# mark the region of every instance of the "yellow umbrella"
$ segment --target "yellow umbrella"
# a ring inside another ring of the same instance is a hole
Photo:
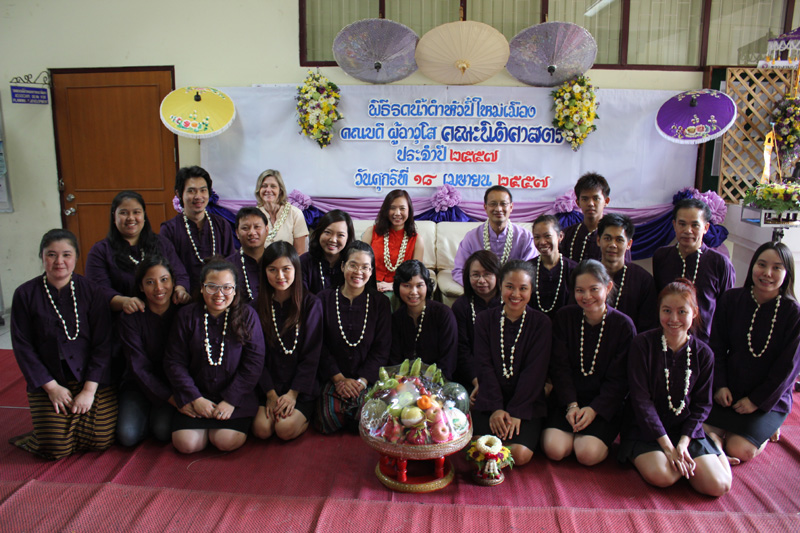
[[[507,39],[496,29],[486,24],[474,21],[462,21],[443,24],[428,31],[420,40],[416,48],[415,59],[420,71],[428,77],[440,83],[450,85],[468,85],[485,81],[504,68],[509,57],[509,45]]]
[[[234,104],[230,97],[217,89],[209,87],[183,87],[175,90],[168,94],[161,103],[160,112],[160,117],[163,123],[169,130],[178,135],[190,138],[201,139],[213,137],[225,131],[232,123],[236,115]]]

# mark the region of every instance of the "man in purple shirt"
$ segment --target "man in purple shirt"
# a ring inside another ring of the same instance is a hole
[[[454,262],[454,268],[452,274],[453,280],[461,285],[463,281],[462,271],[465,263],[472,253],[482,249],[491,251],[496,254],[502,264],[512,259],[530,260],[538,254],[534,246],[531,233],[517,225],[510,222],[509,217],[513,209],[513,200],[511,192],[505,187],[498,185],[488,188],[484,196],[484,207],[487,214],[487,221],[479,227],[468,232],[460,244]]]
[[[181,168],[176,175],[175,190],[184,212],[161,224],[160,234],[170,240],[190,277],[192,292],[200,286],[200,273],[203,265],[208,258],[214,255],[230,256],[235,250],[232,228],[222,217],[207,212],[212,186],[211,177],[205,169],[197,166]]]
[[[255,207],[244,207],[237,212],[235,224],[236,235],[241,244],[240,250],[225,258],[233,264],[238,274],[238,281],[239,293],[244,302],[248,303],[257,299],[259,290],[259,261],[264,252],[268,222],[265,214],[259,209]]]

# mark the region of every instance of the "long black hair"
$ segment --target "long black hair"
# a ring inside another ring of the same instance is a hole
[[[372,272],[370,277],[366,285],[365,290],[377,292],[377,285],[375,269],[375,256],[372,247],[364,242],[359,240],[354,240],[341,252],[341,267],[344,271],[346,263],[351,255],[361,252],[365,253],[370,257],[370,261]]]
[[[281,335],[297,326],[302,325],[304,312],[302,306],[304,295],[301,268],[299,257],[293,245],[283,241],[275,241],[265,249],[260,262],[259,275],[259,290],[256,305],[265,339],[270,346],[275,346],[277,342],[276,328],[273,322],[272,314],[273,299],[275,290],[269,282],[267,277],[266,270],[274,261],[280,258],[288,258],[295,271],[294,281],[289,289],[290,296],[286,303],[287,305],[283,327],[280,332]]]
[[[475,294],[474,290],[471,284],[470,275],[472,264],[476,261],[487,271],[495,275],[495,284],[494,293],[499,295],[500,277],[500,272],[501,266],[496,254],[490,251],[484,250],[478,250],[469,256],[464,265],[462,273],[462,282],[465,294],[468,298],[472,298]]]
[[[408,216],[404,226],[405,232],[411,237],[417,234],[414,216],[413,204],[409,195],[405,190],[400,189],[396,189],[389,192],[385,197],[379,212],[375,220],[373,231],[374,235],[384,235],[392,229],[392,224],[390,220],[390,210],[392,202],[397,199],[402,197],[406,200],[408,207]]]
[[[173,283],[173,293],[177,282],[174,270],[172,266],[166,258],[158,254],[145,256],[145,257],[136,268],[135,277],[135,289],[138,295],[147,303],[146,297],[141,287],[147,271],[156,266],[162,266],[168,271]]]
[[[753,254],[743,286],[745,288],[749,288],[754,285],[753,278],[753,269],[760,255],[767,250],[773,250],[777,253],[783,264],[786,271],[785,279],[780,288],[780,293],[783,297],[787,297],[796,301],[794,290],[795,274],[795,268],[793,256],[788,246],[781,242],[766,242],[760,246]]]
[[[144,221],[142,230],[139,236],[137,244],[141,253],[146,257],[150,255],[161,254],[157,236],[152,229],[146,211],[146,205],[142,196],[137,192],[130,190],[125,190],[117,194],[112,201],[110,208],[110,223],[107,238],[112,249],[114,262],[119,269],[128,272],[135,272],[136,264],[129,257],[129,245],[117,228],[115,212],[124,201],[129,199],[139,203],[142,209]],[[133,258],[138,260],[141,258]]]
[[[309,240],[309,252],[312,258],[321,263],[326,260],[321,246],[319,240],[326,229],[332,224],[338,222],[345,222],[347,227],[347,237],[345,247],[355,240],[355,233],[352,219],[348,213],[338,209],[330,211],[320,218]]]
[[[243,306],[239,294],[238,286],[232,302],[229,307],[230,311],[228,322],[230,326],[230,331],[239,342],[243,342],[250,338],[250,333],[245,326]],[[227,271],[231,273],[234,281],[238,280],[238,273],[233,265],[220,255],[214,255],[207,260],[202,269],[201,274],[201,281],[199,297],[197,301],[204,304],[203,293],[205,289],[202,285],[205,283],[207,275],[211,272],[218,272]]]

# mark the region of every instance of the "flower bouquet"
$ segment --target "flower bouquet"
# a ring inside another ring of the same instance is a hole
[[[594,123],[597,118],[597,112],[598,102],[595,88],[590,82],[589,78],[585,76],[579,76],[574,79],[563,84],[551,93],[553,97],[555,116],[552,124],[563,131],[565,139],[570,143],[573,151],[577,151],[584,142],[589,134],[598,128]]]
[[[743,199],[744,205],[752,205],[759,208],[774,211],[779,214],[788,211],[800,211],[800,185],[792,184],[766,183],[768,184],[761,184],[747,192]]]
[[[298,86],[297,104],[298,122],[301,128],[301,133],[311,138],[319,144],[320,148],[324,148],[332,142],[334,133],[333,124],[344,117],[337,109],[340,98],[338,86],[331,82],[323,75],[310,71],[302,86]]]
[[[463,448],[472,436],[472,429],[469,417],[469,397],[464,387],[457,383],[445,382],[435,364],[425,366],[419,358],[412,362],[405,360],[401,365],[380,369],[379,379],[366,396],[360,419],[360,432],[365,441],[373,448],[386,455],[408,459],[432,459],[453,453]]]
[[[791,166],[793,162],[800,154],[800,132],[800,98],[793,98],[789,97],[779,102],[776,109],[773,114],[775,136],[777,144],[777,148],[779,159],[783,164]]]
[[[501,470],[505,465],[513,469],[514,461],[509,449],[503,446],[501,440],[497,437],[493,435],[484,435],[472,442],[470,447],[467,451],[467,460],[475,465],[476,469],[472,475],[473,479],[477,484],[491,486],[499,484],[503,482],[505,477]]]

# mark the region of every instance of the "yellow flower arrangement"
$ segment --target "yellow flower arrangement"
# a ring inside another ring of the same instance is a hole
[[[573,151],[577,151],[586,139],[589,134],[598,128],[594,123],[597,118],[597,108],[599,104],[594,87],[587,76],[579,76],[574,79],[566,82],[551,93],[554,100],[554,108],[555,114],[553,125],[562,130],[566,141],[570,143]]]
[[[319,144],[320,148],[324,148],[332,142],[334,131],[333,124],[344,117],[337,109],[340,98],[338,86],[331,82],[323,75],[309,71],[302,85],[298,87],[297,103],[298,123],[301,128],[301,133],[311,138]]]
[[[794,184],[766,183],[768,184],[762,184],[748,191],[743,200],[745,205],[753,205],[759,208],[764,209],[773,210],[779,213],[787,211],[796,211],[800,210],[800,185]]]

